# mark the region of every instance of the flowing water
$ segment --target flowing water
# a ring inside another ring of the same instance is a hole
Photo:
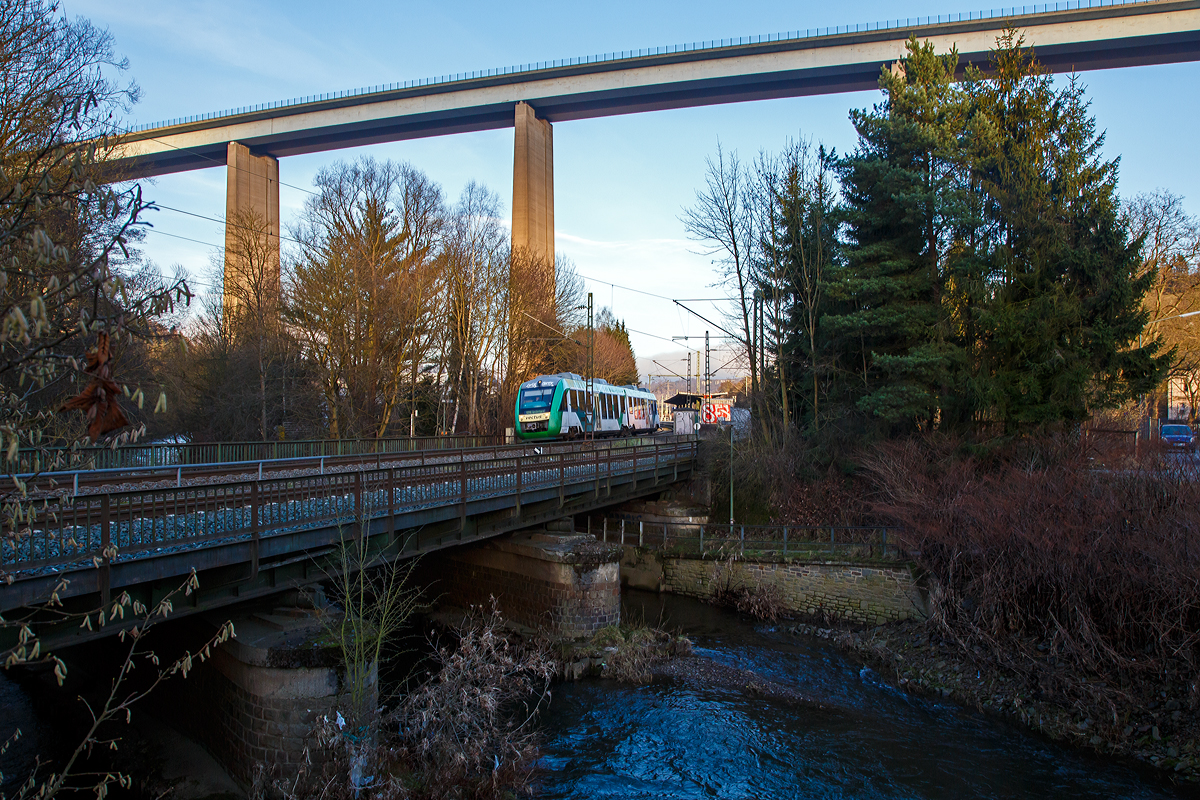
[[[681,630],[693,640],[696,655],[716,665],[702,674],[719,678],[656,678],[650,685],[630,686],[592,679],[556,686],[544,723],[542,798],[1071,798],[1164,798],[1188,796],[1133,768],[1064,748],[1002,722],[951,704],[913,697],[882,682],[877,675],[820,640],[794,637],[785,630],[685,598],[631,592],[626,595],[626,617]],[[745,685],[746,670],[774,684],[822,701],[823,708],[799,700],[788,691],[765,693]]]
[[[625,618],[685,632],[694,642],[697,660],[677,663],[703,667],[682,678],[657,678],[649,685],[631,686],[596,679],[556,685],[542,724],[544,738],[541,798],[1025,798],[1170,798],[1190,796],[1165,785],[1151,773],[1061,747],[1008,724],[950,704],[913,697],[884,684],[877,675],[820,640],[795,637],[784,630],[685,598],[630,591],[626,596]],[[29,695],[36,682],[13,682],[0,671],[0,738],[19,724],[27,735],[0,760],[8,793],[27,772],[36,754],[51,755],[66,742],[60,704],[46,704]],[[33,691],[33,695],[55,698],[63,690]]]

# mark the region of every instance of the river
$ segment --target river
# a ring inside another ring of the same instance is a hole
[[[792,636],[787,630],[686,598],[635,591],[625,593],[625,619],[683,632],[694,641],[696,661],[679,663],[712,665],[693,678],[657,678],[648,685],[632,686],[594,679],[556,685],[541,724],[544,738],[540,798],[954,798],[1171,798],[1188,796],[1163,784],[1151,773],[1059,746],[1005,722],[946,703],[913,697],[882,682],[877,675],[822,640]],[[61,690],[38,691],[50,705],[27,695],[40,681],[13,682],[0,672],[0,737],[19,724],[27,735],[2,758],[7,785],[0,792],[13,791],[39,751],[44,755],[64,745]],[[745,687],[748,675],[775,692]]]
[[[795,637],[782,628],[685,598],[630,591],[625,595],[625,617],[683,632],[693,640],[696,656],[712,661],[730,675],[745,675],[744,670],[823,702],[824,709],[726,682],[658,677],[648,685],[630,686],[594,679],[558,685],[544,720],[542,798],[997,798],[1168,798],[1188,796],[1133,768],[1059,746],[999,720],[950,704],[914,697],[892,687],[823,640]]]

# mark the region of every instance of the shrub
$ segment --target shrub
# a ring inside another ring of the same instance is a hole
[[[493,598],[491,610],[476,609],[456,630],[456,646],[437,645],[434,657],[436,668],[427,682],[408,694],[386,721],[395,725],[398,738],[394,756],[421,778],[412,796],[431,798],[500,798],[506,793],[529,790],[538,753],[536,731],[533,724],[537,710],[549,697],[549,683],[555,672],[554,663],[546,646],[517,644],[503,632],[503,621]]]
[[[1200,626],[1200,489],[1193,470],[1163,457],[1150,457],[1128,470],[1094,469],[1087,448],[1064,436],[1014,442],[997,449],[972,451],[956,441],[936,436],[874,446],[861,462],[874,488],[873,505],[876,512],[905,528],[904,542],[932,579],[933,619],[963,643],[985,646],[1008,666],[1032,676],[1038,671],[1038,647],[1101,674],[1126,671],[1160,674],[1168,661],[1187,670],[1194,697]]]

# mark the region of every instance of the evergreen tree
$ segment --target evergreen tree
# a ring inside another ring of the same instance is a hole
[[[790,143],[778,158],[760,158],[758,167],[760,188],[766,207],[757,278],[764,302],[768,336],[775,351],[775,368],[762,376],[767,397],[778,399],[785,426],[794,420],[803,427],[819,428],[823,409],[821,398],[831,370],[826,335],[821,322],[829,307],[825,285],[839,258],[838,220],[832,171],[837,155],[802,140]]]
[[[1098,135],[1080,84],[1075,80],[1057,91],[1015,32],[1009,31],[998,41],[993,76],[969,75],[967,91],[974,99],[968,150],[974,185],[983,198],[985,235],[974,250],[985,265],[987,293],[971,315],[977,327],[979,362],[972,381],[981,409],[1011,430],[1020,425],[1084,419],[1097,407],[1110,407],[1151,389],[1171,360],[1156,339],[1140,349],[1132,347],[1147,319],[1141,301],[1153,280],[1153,274],[1138,276],[1140,241],[1131,241],[1127,226],[1121,221],[1116,193],[1118,162],[1102,159],[1103,133]]]
[[[1133,347],[1147,319],[1141,303],[1154,274],[1138,275],[1140,240],[1133,240],[1120,216],[1116,194],[1118,162],[1102,159],[1102,140],[1077,81],[1057,90],[1014,30],[1000,38],[989,75],[969,67],[964,83],[955,84],[956,54],[937,56],[930,45],[910,40],[901,68],[882,73],[883,104],[852,116],[860,137],[859,149],[841,162],[848,240],[846,265],[830,280],[827,295],[842,306],[825,320],[845,371],[840,385],[845,404],[867,413],[892,432],[933,427],[960,428],[996,421],[1011,431],[1024,425],[1083,420],[1096,408],[1109,407],[1149,390],[1162,377],[1170,359],[1158,341]]]
[[[952,391],[963,361],[960,345],[955,341],[943,301],[947,286],[945,267],[959,215],[960,138],[965,105],[955,81],[956,53],[938,57],[931,46],[912,39],[899,69],[884,72],[880,81],[885,100],[872,111],[854,111],[851,116],[860,138],[858,149],[840,163],[848,243],[847,266],[830,277],[827,292],[831,300],[844,306],[840,313],[831,313],[824,323],[837,342],[842,370],[840,386],[843,401],[876,418],[893,430],[916,429],[931,426]]]

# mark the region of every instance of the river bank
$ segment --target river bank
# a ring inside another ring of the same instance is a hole
[[[763,622],[691,598],[627,590],[623,617],[681,633],[693,642],[694,654],[658,663],[648,684],[589,678],[559,683],[541,718],[542,752],[539,797],[545,800],[628,798],[854,797],[863,800],[960,800],[1016,800],[1117,798],[1156,800],[1188,796],[1183,791],[1115,759],[1103,758],[1029,734],[1024,729],[941,698],[901,691],[852,653],[818,637],[792,635],[785,624]]]
[[[940,636],[932,623],[908,621],[859,630],[835,630],[802,624],[789,628],[795,635],[825,637],[840,649],[867,661],[885,679],[912,695],[948,699],[990,715],[1001,716],[1057,741],[1104,755],[1133,759],[1158,770],[1171,783],[1193,786],[1200,783],[1200,725],[1195,714],[1194,695],[1187,687],[1170,681],[1124,680],[1118,691],[1092,691],[1092,702],[1076,699],[1068,705],[1057,699],[1067,694],[1048,689],[1045,681],[1032,681],[1000,667],[982,651],[970,651]],[[1088,694],[1087,689],[1105,690],[1107,682],[1047,653],[1036,671],[1054,675],[1054,684],[1072,686],[1074,698]]]

